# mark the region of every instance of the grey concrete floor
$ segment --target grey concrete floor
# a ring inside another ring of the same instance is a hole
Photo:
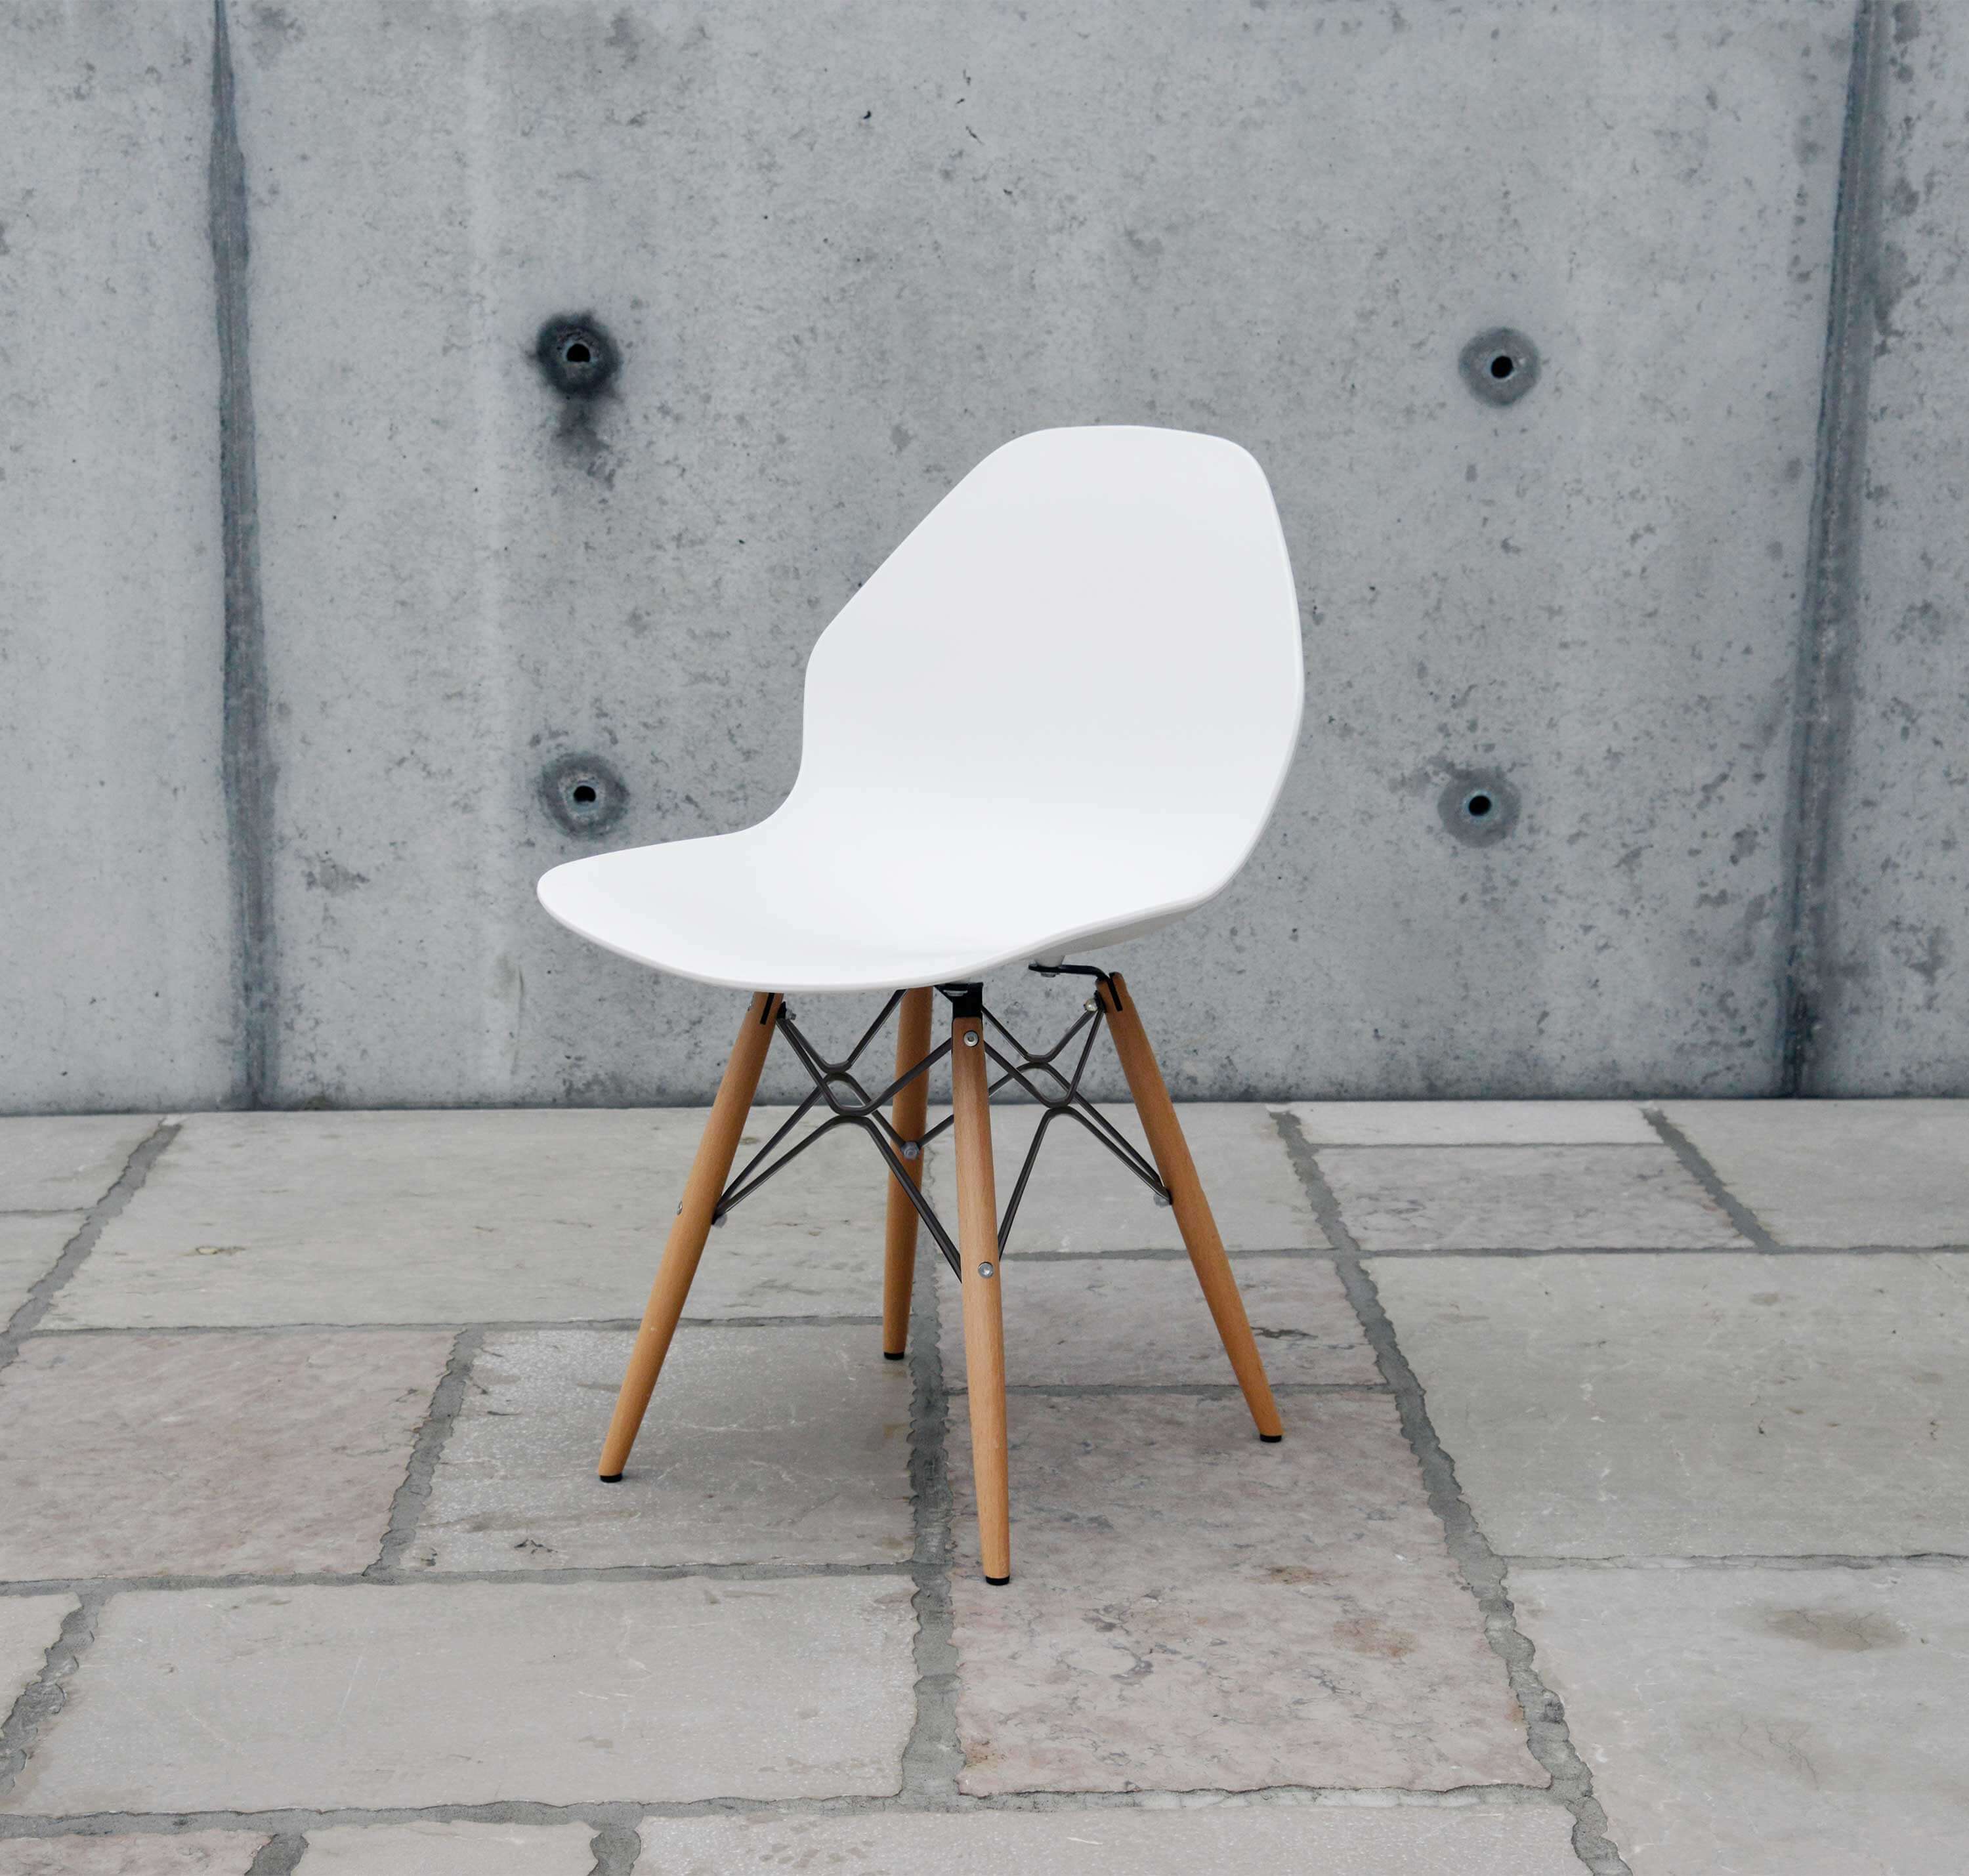
[[[1111,1163],[1059,1133],[1006,1257],[1015,1580],[988,1589],[973,1557],[964,1366],[949,1277],[923,1259],[908,1362],[880,1359],[881,1175],[858,1139],[832,1136],[715,1235],[625,1481],[598,1485],[592,1461],[700,1114],[685,1110],[130,1116],[0,1121],[0,1874],[680,1876],[787,1869],[1523,1876],[1572,1871],[1904,1876],[1961,1867],[1969,1793],[1958,1717],[1969,1694],[1969,1102],[1196,1106],[1185,1116],[1283,1403],[1286,1440],[1257,1443],[1168,1223]]]

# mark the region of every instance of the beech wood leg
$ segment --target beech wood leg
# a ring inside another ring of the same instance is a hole
[[[1214,1320],[1261,1439],[1274,1442],[1283,1437],[1281,1422],[1229,1262],[1158,1065],[1123,978],[1117,974],[1098,990],[1129,1088],[1163,1184],[1171,1194],[1174,1214]]]
[[[995,1191],[991,1136],[986,1057],[980,1019],[960,1016],[953,1022],[952,1058],[959,1220],[968,1395],[982,1568],[987,1582],[1002,1585],[1010,1580],[1009,1492],[1005,1388]]]
[[[726,1184],[775,1028],[780,999],[774,993],[755,994],[726,1067],[673,1224],[620,1391],[597,1471],[605,1482],[620,1480],[689,1293],[712,1224],[716,1203]]]
[[[919,1213],[901,1182],[892,1173],[887,1184],[882,1345],[887,1359],[900,1361],[906,1353],[919,1225]],[[900,1006],[895,1061],[899,1077],[929,1054],[933,992],[927,987],[907,990]],[[897,1132],[904,1142],[920,1142],[926,1126],[929,1075],[919,1076],[897,1094],[891,1119]],[[913,1184],[920,1188],[923,1165],[920,1155],[907,1163]]]

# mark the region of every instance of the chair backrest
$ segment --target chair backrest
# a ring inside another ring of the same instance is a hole
[[[1222,823],[1226,878],[1240,866],[1269,816],[1296,747],[1305,685],[1300,628],[1290,565],[1269,484],[1255,459],[1234,443],[1201,434],[1141,427],[1098,426],[1035,432],[1004,445],[972,470],[902,543],[827,627],[807,667],[802,766],[794,796],[833,787],[914,791],[981,807],[994,801],[1073,814],[1204,815]]]

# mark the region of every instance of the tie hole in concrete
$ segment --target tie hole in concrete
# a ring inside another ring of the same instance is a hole
[[[613,380],[620,364],[619,349],[606,329],[592,313],[559,316],[544,322],[537,337],[534,356],[543,374],[553,389],[571,398],[587,398],[598,394]]]
[[[1527,336],[1512,328],[1494,328],[1478,334],[1466,345],[1459,357],[1459,369],[1467,386],[1480,400],[1494,406],[1508,406],[1526,395],[1537,382],[1540,371],[1539,353]]]
[[[1507,837],[1516,826],[1520,808],[1517,790],[1498,772],[1462,772],[1454,777],[1438,797],[1439,815],[1446,831],[1461,844],[1480,847],[1493,844]]]
[[[566,833],[581,838],[593,838],[608,832],[623,818],[628,808],[628,790],[621,776],[605,759],[589,753],[561,757],[543,769],[538,785],[539,798],[549,814]]]

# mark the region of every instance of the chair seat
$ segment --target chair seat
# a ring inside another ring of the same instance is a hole
[[[680,977],[725,987],[786,992],[881,991],[981,979],[989,970],[1091,948],[1150,932],[1202,903],[1227,884],[1222,856],[1244,838],[1234,816],[1165,809],[1133,815],[1105,803],[1078,813],[1059,803],[949,798],[929,790],[829,786],[800,789],[768,819],[739,832],[607,853],[556,867],[538,883],[540,903],[561,924],[616,954]]]

